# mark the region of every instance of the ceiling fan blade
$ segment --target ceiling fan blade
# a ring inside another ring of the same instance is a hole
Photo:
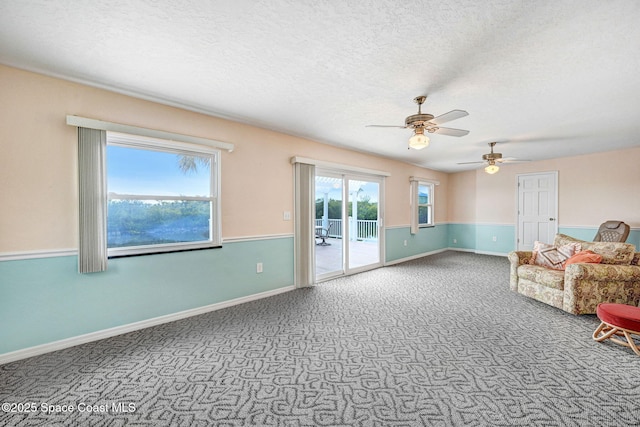
[[[496,161],[503,163],[518,163],[529,162],[532,160],[526,159],[507,158],[504,158]]]
[[[403,129],[408,127],[406,126],[405,126],[387,125],[367,125],[364,127],[373,127],[390,128],[401,128]]]
[[[485,163],[485,161],[475,161],[471,162],[461,162],[457,163],[458,165],[469,164],[478,164]]]
[[[469,134],[469,130],[463,130],[450,128],[438,127],[432,132],[444,135],[451,136],[460,137]]]
[[[460,118],[467,116],[468,112],[461,110],[453,110],[443,114],[431,120],[429,122],[437,125]]]

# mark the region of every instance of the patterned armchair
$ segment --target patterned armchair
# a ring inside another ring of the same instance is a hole
[[[640,253],[635,252],[635,246],[627,243],[595,242],[582,241],[559,233],[554,240],[554,246],[558,247],[571,243],[580,243],[583,250],[590,250],[603,256],[602,264],[579,263],[567,265],[565,270],[556,270],[538,265],[530,264],[532,251],[516,251],[509,253],[510,269],[510,288],[515,291],[573,314],[594,314],[599,303],[605,302],[638,305],[640,298]]]

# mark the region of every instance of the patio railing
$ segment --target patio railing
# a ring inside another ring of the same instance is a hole
[[[374,240],[378,238],[378,220],[357,220],[356,228],[357,232],[355,238],[359,240]],[[329,237],[338,238],[342,238],[343,234],[342,219],[327,219],[328,223],[330,226]],[[323,219],[316,219],[314,224],[318,227],[323,227]],[[354,219],[350,218],[352,226],[352,232]]]

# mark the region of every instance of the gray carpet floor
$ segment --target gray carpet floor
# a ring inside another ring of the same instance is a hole
[[[219,311],[0,366],[0,401],[38,405],[34,413],[0,413],[1,425],[190,426],[552,426],[638,426],[640,422],[640,358],[624,347],[592,341],[591,336],[599,321],[595,316],[575,316],[509,291],[507,258],[457,252],[444,253],[328,282]],[[77,405],[72,413],[53,405]]]

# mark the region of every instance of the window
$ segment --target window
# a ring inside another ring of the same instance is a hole
[[[194,144],[154,139],[137,136],[108,132],[106,154],[107,176],[107,246],[109,256],[116,256],[163,252],[220,246],[219,206],[218,199],[220,182],[219,175],[219,150]]]
[[[418,224],[420,227],[425,226],[433,226],[433,202],[434,186],[432,183],[418,182],[417,200],[418,218]]]
[[[434,203],[435,185],[439,185],[439,181],[433,181],[415,177],[410,177],[411,217],[411,234],[417,234],[420,227],[431,227],[435,225],[434,218]]]

